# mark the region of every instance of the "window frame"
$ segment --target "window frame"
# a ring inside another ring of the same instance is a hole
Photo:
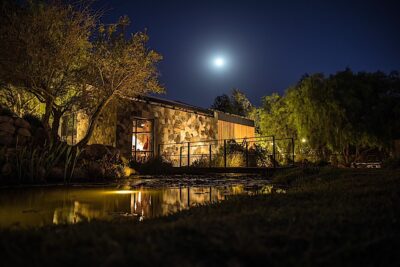
[[[134,162],[140,162],[137,158],[138,152],[141,153],[149,154],[151,156],[146,160],[153,158],[154,156],[154,137],[155,119],[143,118],[139,117],[135,117],[132,121],[134,125],[131,130],[131,141],[133,136],[134,138],[135,136],[135,143],[131,145],[131,158],[132,156]],[[147,135],[145,134],[150,135],[150,145],[148,150],[137,150],[137,140],[138,135]],[[151,123],[151,127],[150,131],[138,131],[138,124],[143,121],[146,121]],[[133,151],[133,147],[134,145],[135,149]]]

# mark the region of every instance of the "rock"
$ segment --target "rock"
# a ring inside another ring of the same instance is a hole
[[[2,122],[4,123],[0,123],[0,131],[6,132],[12,134],[14,134],[15,130],[16,130],[12,123],[8,122]]]
[[[94,144],[86,146],[81,155],[81,158],[85,159],[94,160],[101,160],[106,158],[106,159],[112,161],[110,162],[115,162],[120,161],[120,151],[116,148],[109,146],[98,144]]]
[[[86,172],[83,168],[79,167],[76,167],[78,168],[75,168],[72,176],[72,180],[74,180],[87,179],[88,177],[87,170]]]
[[[37,128],[33,135],[33,144],[38,146],[42,146],[47,142],[50,140],[49,133],[43,128]]]
[[[1,116],[0,117],[0,123],[9,122],[7,123],[12,123],[13,121],[12,117],[3,115]]]
[[[105,174],[105,169],[97,162],[90,162],[87,166],[87,171],[89,178],[94,179],[96,179],[103,178]]]
[[[19,135],[15,138],[14,136],[13,144],[17,144],[18,146],[22,146],[28,143],[30,139],[30,137]]]
[[[0,145],[8,145],[12,144],[14,140],[13,137],[14,136],[8,135],[1,135],[0,138]]]
[[[29,129],[31,128],[30,123],[23,119],[19,118],[18,118],[14,121],[14,125],[17,127],[22,128]]]
[[[13,169],[12,165],[10,163],[6,163],[2,166],[1,171],[1,175],[4,176],[8,176],[12,173]]]
[[[64,168],[60,167],[54,167],[49,171],[48,176],[48,180],[55,181],[63,181],[64,179]]]
[[[12,136],[13,135],[7,132],[0,131],[0,136],[3,136],[8,135]]]
[[[24,128],[20,128],[17,130],[17,134],[21,136],[28,137],[32,136],[31,135],[30,131],[28,129]]]

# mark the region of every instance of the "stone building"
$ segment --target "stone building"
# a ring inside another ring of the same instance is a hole
[[[108,145],[118,148],[124,157],[143,162],[158,154],[169,155],[171,159],[183,153],[187,156],[188,152],[194,155],[206,153],[210,148],[209,144],[213,145],[212,149],[216,149],[222,140],[229,139],[251,138],[255,136],[254,121],[240,116],[225,113],[218,111],[197,107],[180,102],[147,96],[133,99],[119,107],[112,104],[99,120],[89,144],[101,144]],[[76,112],[63,117],[60,130],[60,136],[69,143],[76,143],[84,136],[88,123],[88,116],[83,112]],[[192,144],[191,148],[186,148]]]

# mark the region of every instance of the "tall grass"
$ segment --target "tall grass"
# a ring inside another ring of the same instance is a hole
[[[15,165],[17,172],[17,178],[19,183],[26,183],[45,182],[51,170],[58,165],[64,165],[64,182],[66,183],[70,182],[79,156],[81,151],[78,149],[74,149],[66,143],[55,141],[51,139],[50,141],[45,143],[43,147],[35,146],[28,146],[20,147],[16,146],[15,151]]]

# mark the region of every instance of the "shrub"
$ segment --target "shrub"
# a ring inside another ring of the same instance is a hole
[[[395,158],[390,158],[384,161],[382,165],[384,168],[391,169],[399,169],[400,167],[400,157],[393,157]]]
[[[9,109],[0,105],[0,115],[5,116],[16,116],[14,112],[13,112]]]
[[[171,171],[173,166],[170,162],[166,162],[163,158],[159,157],[155,157],[155,158],[149,160],[149,161],[142,163],[137,162],[133,161],[130,162],[130,167],[132,168],[140,174],[167,174]]]
[[[37,116],[30,114],[25,114],[22,118],[28,122],[30,122],[29,123],[33,129],[41,128],[45,128],[40,118]]]

